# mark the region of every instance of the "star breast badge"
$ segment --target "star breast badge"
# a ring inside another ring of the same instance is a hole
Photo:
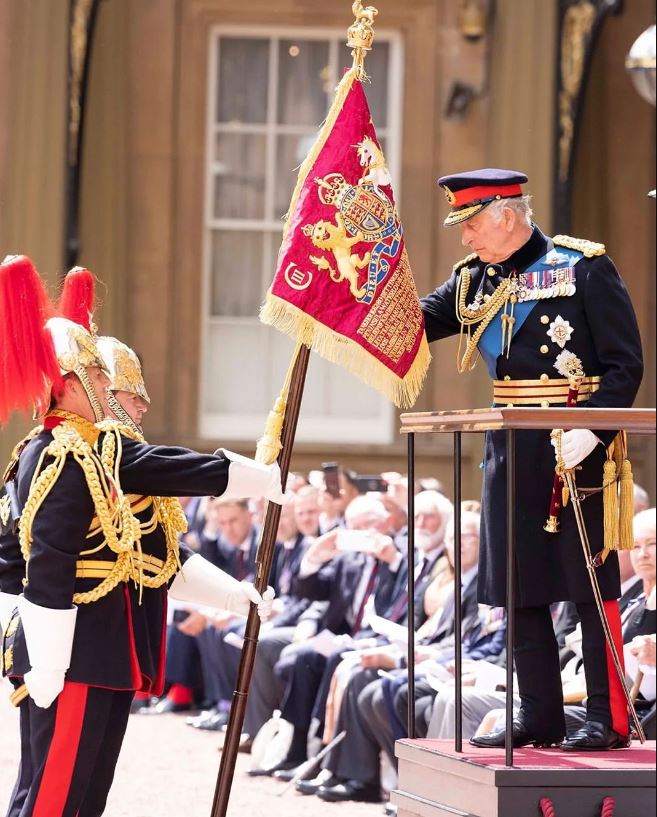
[[[547,334],[553,342],[563,349],[568,341],[570,340],[574,330],[570,324],[559,315],[551,322],[547,331]]]

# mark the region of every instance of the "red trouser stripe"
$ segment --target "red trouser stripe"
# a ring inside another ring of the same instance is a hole
[[[607,669],[609,688],[609,698],[612,722],[612,729],[622,736],[627,736],[629,732],[629,724],[626,700],[610,649],[606,642]],[[621,621],[618,603],[615,599],[604,602],[605,613],[611,630],[612,637],[624,673],[624,653]]]
[[[33,817],[59,817],[65,809],[77,756],[81,732],[84,719],[88,689],[87,685],[65,682],[63,690],[56,700],[57,709],[54,730],[33,812]]]

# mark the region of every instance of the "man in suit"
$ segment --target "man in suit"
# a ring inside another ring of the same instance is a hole
[[[386,753],[391,763],[395,764],[394,739],[404,735],[395,729],[391,721],[392,713],[387,705],[402,688],[407,688],[407,672],[395,669],[405,666],[406,658],[400,647],[389,646],[366,651],[361,655],[360,670],[352,675],[345,690],[335,731],[347,730],[346,738],[331,752],[323,763],[324,773],[313,781],[298,783],[297,790],[307,794],[315,793],[322,799],[333,802],[350,800],[378,802],[381,798],[379,774],[379,756],[381,751]],[[463,635],[466,645],[471,634],[481,650],[491,637],[473,636],[479,614],[476,598],[476,584],[479,538],[479,514],[465,512],[462,516],[462,536],[461,540],[462,572]],[[431,629],[425,627],[426,635],[418,641],[416,651],[421,675],[423,662],[432,660],[448,661],[454,658],[454,595],[453,590],[445,595],[445,605],[434,613]],[[453,521],[447,525],[445,541],[447,556],[453,565],[454,545]],[[394,675],[380,678],[380,670]]]
[[[320,512],[318,489],[307,485],[300,488],[294,495],[289,507],[282,508],[279,536],[289,560],[287,569],[280,568],[278,611],[266,627],[261,629],[244,723],[245,734],[253,738],[272,715],[280,703],[284,689],[274,672],[274,668],[284,648],[294,642],[299,642],[309,635],[314,635],[317,630],[317,618],[326,607],[323,603],[308,614],[309,634],[304,618],[312,604],[311,600],[298,594],[295,587],[301,561],[307,549],[317,536]]]
[[[238,632],[244,625],[243,621],[226,612],[207,609],[190,609],[187,617],[173,627],[168,645],[183,640],[188,643],[190,638],[198,653],[203,685],[203,696],[208,708],[195,717],[189,719],[188,724],[194,727],[216,731],[226,722],[228,706],[237,671],[236,662],[226,660],[225,653],[228,647],[223,640],[228,632]],[[239,581],[253,581],[259,531],[253,523],[248,501],[244,500],[222,502],[220,498],[209,498],[206,511],[207,523],[201,538],[200,554]],[[177,671],[186,669],[178,666]]]
[[[565,405],[569,398],[568,365],[580,366],[584,373],[577,391],[577,403],[591,407],[630,407],[634,401],[643,373],[641,344],[635,315],[626,289],[603,245],[566,236],[548,237],[532,222],[530,200],[521,190],[528,177],[512,170],[486,169],[442,177],[439,181],[451,206],[445,225],[456,225],[472,254],[456,264],[450,279],[421,301],[429,342],[460,333],[463,341],[458,371],[469,371],[481,355],[490,371],[495,405]],[[572,507],[562,510],[559,532],[544,531],[554,479],[555,459],[548,431],[517,432],[516,485],[516,603],[514,655],[522,704],[512,738],[515,746],[560,744],[565,734],[558,649],[549,612],[552,602],[574,601],[585,630],[585,665],[589,692],[587,721],[582,730],[562,743],[565,749],[602,750],[629,745],[629,721],[624,699],[599,618]],[[506,440],[504,431],[486,433],[482,506],[482,539],[478,599],[494,607],[506,604]],[[564,468],[576,469],[579,487],[601,488],[607,452],[617,433],[576,429],[560,435]],[[595,571],[613,633],[620,632],[618,611],[619,581],[617,556],[613,551]],[[594,552],[604,549],[602,491],[589,495],[583,509]],[[505,741],[504,729],[473,739],[478,747],[503,746]]]
[[[296,498],[281,510],[278,533],[269,582],[278,595],[274,609],[272,621],[262,630],[257,652],[266,652],[270,643],[266,639],[267,632],[275,628],[288,629],[308,606],[308,600],[297,598],[292,592],[293,584],[299,569],[300,562],[309,544],[308,539],[297,530],[296,513],[297,502]],[[227,704],[231,701],[241,657],[240,642],[244,635],[246,624],[241,621],[235,621],[220,629],[207,628],[201,636],[207,643],[206,651],[211,654],[204,660],[206,687],[212,699],[217,701],[218,714],[191,720],[191,725],[207,730],[219,730],[227,721]],[[252,689],[255,693],[251,711],[251,719],[255,710],[262,709],[262,698],[258,693],[262,691],[262,674],[254,672]],[[308,497],[304,494],[299,502],[307,527],[314,527],[308,519]],[[266,678],[268,702],[275,693],[276,686],[270,672]],[[246,734],[254,735],[252,722],[249,718],[246,727]],[[272,715],[273,706],[264,717],[263,723]],[[257,716],[262,719],[262,711]],[[203,641],[201,647],[203,657]]]
[[[345,514],[347,531],[334,530],[318,538],[307,551],[302,561],[295,591],[313,601],[329,603],[318,629],[344,638],[335,640],[335,647],[318,650],[311,646],[286,649],[274,669],[285,688],[281,706],[282,717],[294,725],[294,735],[287,759],[270,773],[290,771],[306,759],[308,734],[316,698],[329,657],[327,653],[344,650],[351,642],[372,633],[366,628],[370,610],[381,616],[395,601],[396,574],[405,560],[389,535],[390,523],[388,514],[380,500],[373,496],[359,496],[348,505]]]

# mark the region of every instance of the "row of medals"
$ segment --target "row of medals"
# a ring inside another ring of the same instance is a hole
[[[576,286],[574,282],[562,281],[548,286],[538,287],[528,287],[523,285],[519,282],[512,282],[510,290],[510,295],[515,295],[520,302],[554,298],[559,297],[569,297],[575,294],[576,290]],[[491,297],[478,292],[473,303],[468,308],[474,312],[479,311]]]

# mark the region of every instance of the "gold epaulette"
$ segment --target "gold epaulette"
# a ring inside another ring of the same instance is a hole
[[[552,238],[555,245],[582,252],[585,257],[589,258],[599,256],[606,254],[606,248],[604,244],[594,242],[584,239],[580,239],[565,235],[559,235]]]
[[[472,253],[459,261],[455,264],[453,268],[453,272],[457,272],[465,266],[471,262],[478,258],[478,256],[476,253]]]

